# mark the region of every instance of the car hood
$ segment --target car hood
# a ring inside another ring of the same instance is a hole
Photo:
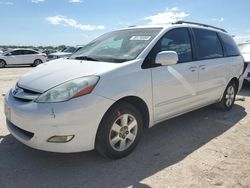
[[[57,56],[62,56],[71,55],[73,53],[63,52],[54,52],[56,53],[52,53],[48,55]]]
[[[243,57],[245,62],[250,62],[250,54],[249,53],[247,54],[242,54]]]
[[[18,82],[18,85],[23,88],[34,91],[41,92],[41,93],[49,89],[67,81],[77,78],[86,76],[95,75],[99,75],[106,72],[113,70],[123,65],[123,63],[109,63],[105,62],[87,61],[76,60],[62,59],[51,61],[50,62],[44,63],[33,69],[33,70],[22,76]]]

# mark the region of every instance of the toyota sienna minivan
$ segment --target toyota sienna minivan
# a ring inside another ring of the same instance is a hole
[[[47,151],[67,153],[85,151],[95,149],[104,156],[113,159],[123,157],[131,153],[138,143],[144,129],[149,128],[158,123],[208,105],[215,104],[221,109],[227,111],[233,107],[236,95],[242,85],[242,77],[244,64],[243,59],[233,39],[225,30],[211,26],[192,22],[179,21],[173,24],[162,26],[131,27],[105,34],[96,39],[68,58],[56,60],[42,64],[25,74],[8,93],[5,98],[5,112],[8,128],[12,135],[21,142],[31,147]]]

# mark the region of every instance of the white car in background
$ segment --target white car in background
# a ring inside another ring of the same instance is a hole
[[[76,52],[82,48],[82,46],[77,46],[79,47],[68,47],[62,51],[60,52],[58,52],[52,53],[48,55],[48,59],[47,59],[48,61],[60,58],[68,57],[72,55],[72,54]]]
[[[31,65],[35,67],[36,66],[42,63],[46,62],[47,57],[46,54],[41,53],[33,50],[31,49],[12,49],[14,50],[7,51],[0,55],[0,68],[2,68],[9,65]]]
[[[243,60],[238,48],[231,36],[225,30],[206,25],[181,21],[170,25],[162,26],[149,26],[129,28],[112,32],[104,35],[93,41],[67,59],[59,59],[49,63],[42,64],[28,73],[22,76],[18,83],[5,95],[5,113],[7,120],[7,126],[12,135],[25,144],[31,147],[43,150],[57,152],[77,152],[95,149],[105,157],[114,158],[121,158],[131,153],[138,143],[144,129],[149,128],[160,122],[208,105],[215,104],[222,110],[227,111],[233,107],[236,94],[242,88]]]
[[[244,59],[245,64],[246,68],[245,72],[244,77],[246,81],[250,82],[250,42],[244,42],[246,43],[242,43],[238,44],[239,48]]]

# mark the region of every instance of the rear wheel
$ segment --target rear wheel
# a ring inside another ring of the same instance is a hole
[[[103,119],[100,124],[97,134],[96,141],[96,150],[102,155],[109,158],[116,159],[124,157],[131,153],[138,143],[141,136],[143,124],[141,113],[132,105],[127,103],[118,103],[112,107],[105,115]]]
[[[222,98],[220,102],[217,104],[215,105],[220,109],[225,111],[229,111],[232,108],[234,104],[237,91],[236,83],[233,81],[231,81],[228,85],[225,90]]]
[[[0,68],[4,68],[6,64],[5,61],[1,60],[0,61]]]
[[[38,59],[37,60],[36,59],[32,65],[34,67],[38,66],[38,65],[43,63],[42,60]]]

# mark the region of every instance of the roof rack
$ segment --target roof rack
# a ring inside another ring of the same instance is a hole
[[[172,24],[181,24],[185,23],[188,24],[197,25],[205,27],[208,27],[222,31],[227,33],[227,31],[221,28],[216,27],[209,25],[200,23],[185,21],[178,21]]]

